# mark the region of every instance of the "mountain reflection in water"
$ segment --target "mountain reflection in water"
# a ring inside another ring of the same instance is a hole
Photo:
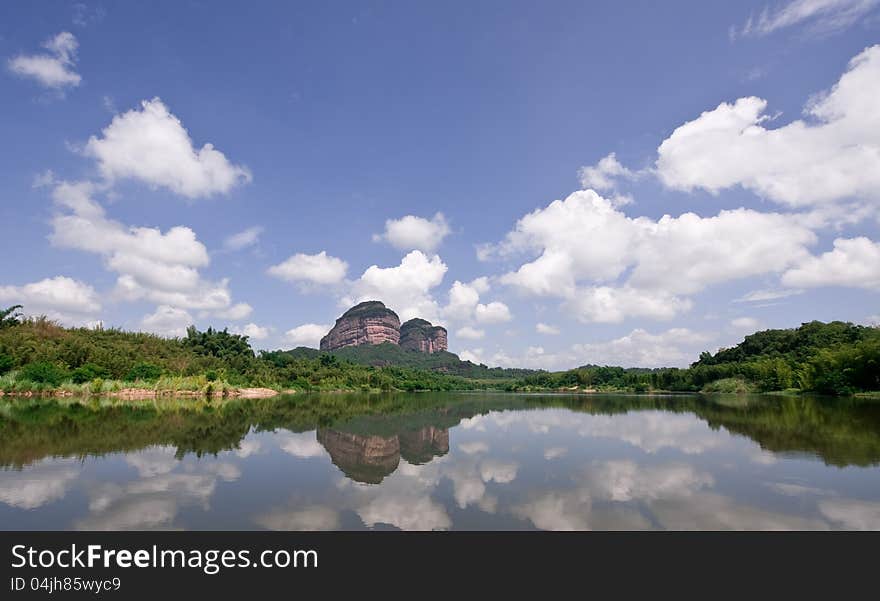
[[[559,529],[880,528],[880,405],[851,399],[818,399],[810,397],[605,395],[533,395],[490,393],[296,395],[273,399],[217,402],[163,401],[135,407],[92,402],[1,400],[0,418],[0,528],[184,529],[353,529],[377,527],[408,529]]]

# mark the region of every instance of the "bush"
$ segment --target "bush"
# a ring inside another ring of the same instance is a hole
[[[18,377],[18,381],[27,381],[35,383],[48,384],[52,386],[59,386],[68,376],[67,370],[63,367],[47,362],[35,362],[24,366],[19,372]]]
[[[106,378],[109,374],[108,370],[100,366],[93,363],[87,363],[74,370],[71,374],[71,378],[74,383],[80,384],[101,378]]]
[[[14,359],[10,356],[4,353],[0,353],[0,375],[5,374],[13,368],[14,364]]]
[[[125,380],[132,381],[142,380],[145,381],[153,381],[157,380],[161,377],[163,372],[162,368],[153,364],[145,362],[140,362],[133,366],[126,376]]]

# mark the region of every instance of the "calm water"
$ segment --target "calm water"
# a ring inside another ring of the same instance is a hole
[[[46,402],[0,402],[0,529],[476,529],[880,529],[880,404],[831,399],[679,396],[454,394],[339,395],[304,395],[190,408],[172,401],[140,409]]]

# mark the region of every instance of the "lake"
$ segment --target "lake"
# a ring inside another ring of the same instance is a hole
[[[96,401],[0,399],[0,529],[103,530],[143,529],[269,529],[276,530],[385,529],[419,530],[474,529],[612,530],[617,529],[880,529],[880,403],[847,399],[769,396],[453,393],[392,394],[302,394],[247,401],[162,400],[135,407]]]

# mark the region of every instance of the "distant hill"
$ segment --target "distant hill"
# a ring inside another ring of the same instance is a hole
[[[722,349],[713,355],[707,352],[701,354],[699,360],[693,363],[693,367],[745,362],[760,359],[784,359],[794,363],[802,363],[814,356],[819,350],[836,349],[842,346],[880,338],[880,332],[877,328],[838,321],[825,323],[813,320],[793,329],[769,329],[746,336],[742,342],[733,347]]]
[[[376,366],[399,366],[427,370],[476,379],[504,378],[513,379],[539,373],[537,370],[523,369],[490,368],[485,365],[461,360],[456,354],[445,351],[427,353],[406,349],[387,342],[376,345],[363,345],[346,347],[327,352],[307,347],[299,347],[283,352],[295,358],[314,359],[326,354],[333,355],[342,360],[357,364]]]

